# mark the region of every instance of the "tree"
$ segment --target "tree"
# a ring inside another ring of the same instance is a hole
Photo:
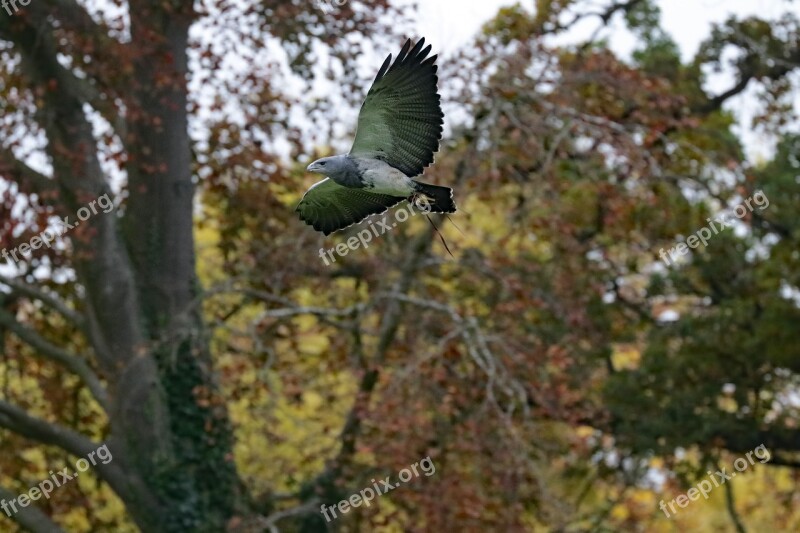
[[[130,2],[120,6],[128,16],[110,14],[97,5],[86,6],[73,0],[42,0],[0,19],[3,58],[2,99],[6,111],[0,169],[10,186],[4,199],[5,244],[12,249],[45,229],[55,216],[75,218],[80,209],[112,191],[115,178],[123,183],[116,212],[75,222],[66,246],[40,248],[17,264],[18,274],[1,279],[7,290],[0,323],[27,348],[17,356],[32,353],[80,380],[91,395],[75,402],[78,410],[99,408],[106,420],[103,431],[115,461],[96,469],[99,477],[120,497],[134,522],[145,531],[219,530],[244,502],[232,457],[232,434],[226,407],[215,379],[206,328],[197,303],[203,294],[196,275],[193,217],[196,181],[195,141],[190,137],[191,111],[198,108],[189,95],[192,54],[217,65],[223,60],[210,46],[190,37],[190,29],[237,15],[256,24],[239,33],[257,47],[273,34],[284,43],[295,68],[309,76],[314,57],[309,48],[323,36],[333,53],[350,62],[352,48],[343,53],[337,31],[361,32],[373,26],[385,3],[366,15],[358,1],[329,14],[320,3],[261,2],[236,9],[223,2]],[[0,427],[81,458],[99,444],[49,415],[33,416],[7,397],[0,401]],[[84,339],[72,344],[85,353],[69,350],[24,322],[31,309],[38,309],[49,323],[54,313],[67,322],[61,334]],[[58,528],[43,512],[30,508],[16,516],[22,525],[39,532]],[[18,190],[36,221],[20,220],[13,211]],[[49,172],[32,167],[30,153],[45,154]],[[68,283],[52,282],[64,274],[75,277]],[[321,22],[334,31],[322,32],[311,27]],[[255,88],[267,92],[268,83],[261,80]],[[12,228],[24,229],[15,239]],[[277,96],[263,103],[276,105]]]

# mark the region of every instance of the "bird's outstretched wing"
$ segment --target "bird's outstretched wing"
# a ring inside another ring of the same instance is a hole
[[[411,41],[407,40],[393,64],[389,55],[379,71],[360,110],[356,136],[350,153],[357,156],[380,159],[412,177],[421,174],[424,168],[433,162],[442,134],[443,115],[440,105],[440,97],[437,92],[436,55],[426,59],[431,47],[422,48],[424,44],[424,37],[411,50]]]
[[[345,187],[337,184],[328,177],[311,187],[304,195],[296,209],[301,219],[326,235],[354,224],[373,214],[382,213],[405,198],[367,192],[361,189]]]

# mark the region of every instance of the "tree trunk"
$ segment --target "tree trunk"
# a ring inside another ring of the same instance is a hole
[[[188,30],[194,18],[191,2],[156,3],[131,1],[131,83],[116,90],[125,106],[126,133],[120,132],[128,157],[129,198],[123,220],[114,213],[94,215],[70,231],[78,280],[84,286],[87,329],[101,374],[107,383],[110,436],[107,441],[115,466],[125,473],[110,484],[125,503],[130,514],[143,532],[220,531],[231,516],[239,493],[232,452],[232,434],[224,402],[219,398],[212,370],[209,347],[197,301],[198,291],[194,257],[192,164],[187,112],[187,64]],[[44,9],[31,5],[29,24],[17,20],[0,22],[0,35],[14,42],[23,57],[22,70],[41,97],[36,118],[46,134],[59,195],[55,203],[58,212],[74,216],[77,210],[109,191],[98,157],[97,143],[83,108],[93,94],[57,62],[57,46]],[[72,21],[86,14],[76,4]]]

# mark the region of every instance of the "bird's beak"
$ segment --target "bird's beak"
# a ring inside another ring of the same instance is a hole
[[[307,171],[310,172],[314,172],[316,169],[315,163],[312,163],[307,167]]]

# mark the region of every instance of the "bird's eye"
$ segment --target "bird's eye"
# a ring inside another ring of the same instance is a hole
[[[326,162],[321,162],[320,164],[321,166],[325,166],[326,164]]]

